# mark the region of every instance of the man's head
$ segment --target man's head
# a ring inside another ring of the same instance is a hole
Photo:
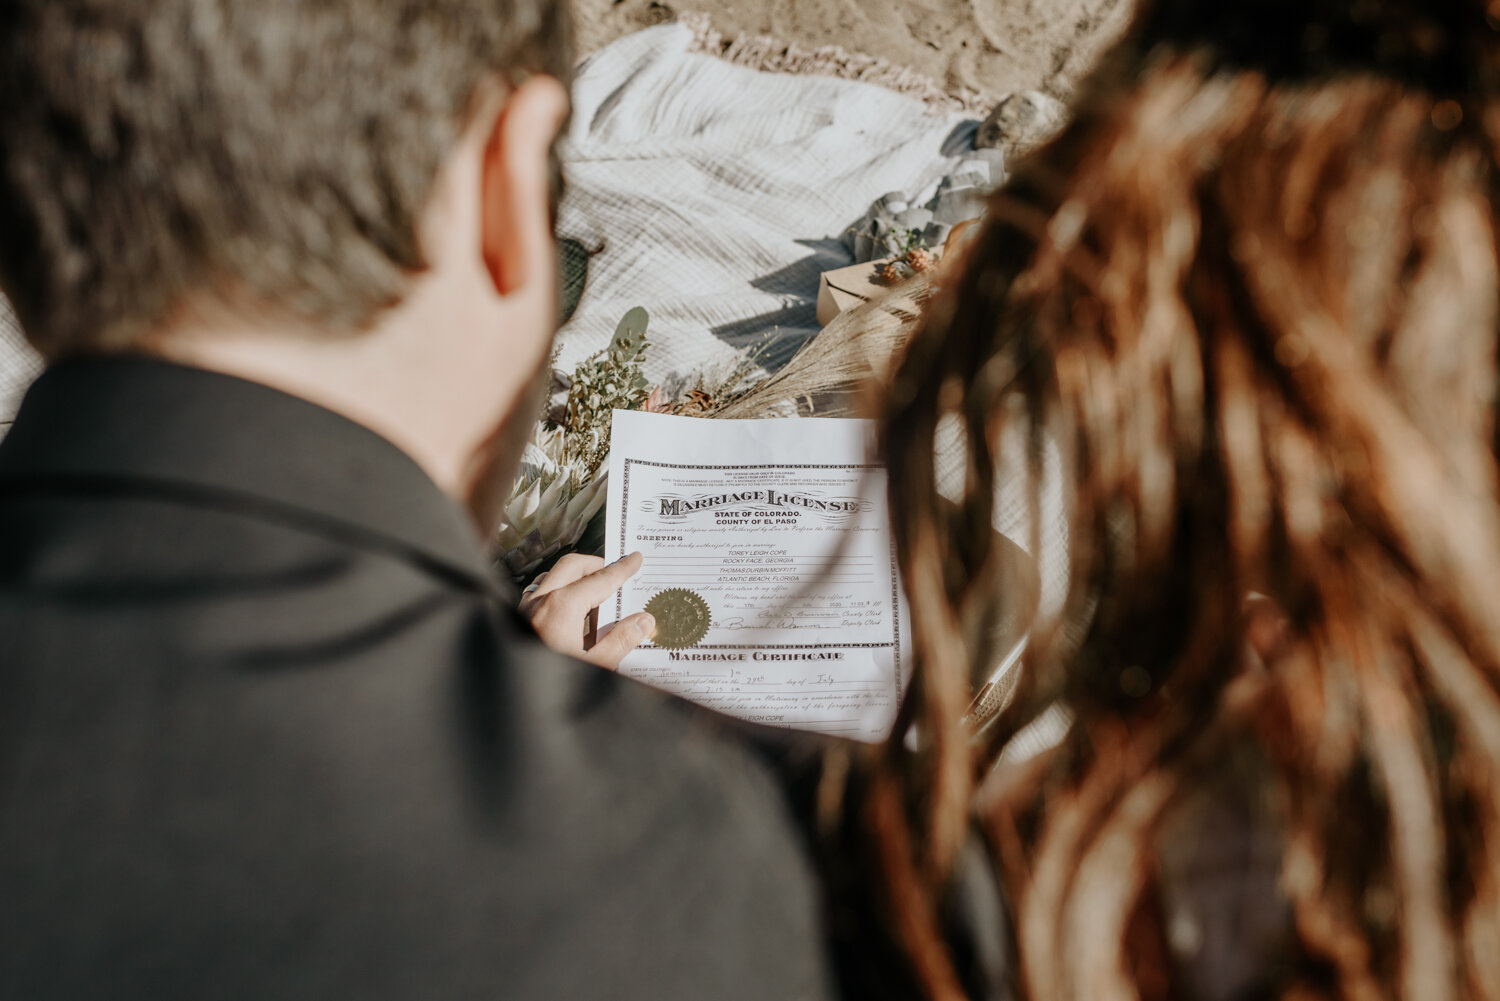
[[[47,355],[129,348],[193,300],[281,315],[331,333],[357,331],[405,297],[429,260],[418,231],[441,166],[476,110],[476,96],[488,80],[510,88],[539,73],[568,83],[573,59],[569,14],[558,0],[9,0],[0,7],[0,233],[0,283],[12,297],[30,339]]]
[[[483,528],[493,524],[539,406],[556,318],[556,256],[551,232],[559,181],[554,143],[565,116],[573,56],[569,10],[561,0],[7,0],[0,8],[0,286],[11,296],[30,340],[51,360],[75,354],[137,351],[266,383],[334,409],[376,430],[410,453],[443,488],[468,503]]]

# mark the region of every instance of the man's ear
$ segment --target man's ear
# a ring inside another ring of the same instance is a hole
[[[549,152],[569,109],[568,93],[556,79],[546,76],[533,76],[510,94],[497,115],[485,147],[482,180],[482,256],[497,293],[508,297],[543,279],[549,297],[556,298],[552,285],[556,267],[550,204]]]

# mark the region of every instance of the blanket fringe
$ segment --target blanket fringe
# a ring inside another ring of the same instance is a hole
[[[967,113],[983,118],[999,101],[1001,97],[970,89],[948,90],[931,78],[883,59],[833,46],[809,49],[768,36],[742,35],[729,39],[714,28],[709,14],[700,12],[683,12],[678,20],[691,30],[693,37],[688,51],[716,56],[737,65],[762,71],[800,75],[820,75],[875,84],[922,101],[935,113]]]

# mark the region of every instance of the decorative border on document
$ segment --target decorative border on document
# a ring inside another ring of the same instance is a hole
[[[903,692],[902,679],[899,597],[899,572],[895,542],[892,536],[890,547],[890,563],[892,586],[892,643],[768,644],[697,644],[694,649],[765,650],[792,649],[810,650],[819,649],[892,649],[897,693]],[[621,490],[621,510],[626,514],[621,520],[620,553],[627,553],[630,474],[632,464],[669,469],[715,471],[781,469],[819,470],[824,469],[851,470],[884,470],[881,464],[778,463],[721,465],[677,464],[626,458],[624,462]],[[623,616],[623,593],[616,596],[616,621]]]

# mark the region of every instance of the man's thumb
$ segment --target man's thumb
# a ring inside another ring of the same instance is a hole
[[[584,656],[591,663],[615,670],[624,656],[655,634],[655,619],[648,613],[643,612],[628,616],[613,626]]]

